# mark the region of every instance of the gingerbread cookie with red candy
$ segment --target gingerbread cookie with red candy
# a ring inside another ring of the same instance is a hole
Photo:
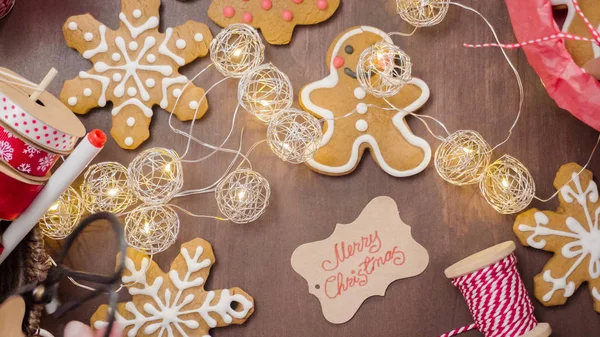
[[[188,78],[178,73],[178,68],[208,54],[212,36],[207,26],[198,22],[190,21],[181,26],[166,29],[165,34],[158,31],[160,0],[122,0],[122,10],[119,15],[120,27],[114,31],[97,21],[89,14],[70,17],[63,26],[63,32],[68,46],[75,49],[95,65],[88,71],[80,71],[76,78],[65,82],[60,97],[63,103],[79,114],[86,114],[94,107],[104,107],[109,100],[113,103],[111,135],[122,148],[135,149],[149,137],[149,126],[153,113],[152,106],[158,105],[169,112],[173,112],[182,121],[201,118],[208,109],[207,99],[201,100],[206,91],[189,82]]]
[[[210,6],[208,12],[209,17],[222,28],[234,23],[244,23],[261,30],[268,43],[276,45],[288,44],[291,40],[294,28],[298,25],[310,25],[322,22],[331,17],[340,5],[340,0],[214,0]]]
[[[323,137],[320,148],[312,159],[306,162],[312,169],[323,174],[337,176],[351,173],[358,165],[365,150],[369,149],[375,160],[384,171],[395,177],[403,177],[415,175],[425,169],[431,158],[431,148],[425,140],[414,135],[404,120],[408,112],[414,112],[424,105],[431,94],[426,83],[415,77],[395,95],[386,99],[395,106],[405,110],[401,112],[381,109],[390,106],[385,100],[366,93],[359,84],[355,71],[361,53],[370,46],[382,40],[393,42],[386,33],[376,28],[364,26],[350,28],[342,33],[334,40],[327,54],[327,61],[331,73],[324,79],[307,85],[300,91],[300,103],[304,109],[318,117],[325,120]],[[357,112],[347,116],[353,110]]]

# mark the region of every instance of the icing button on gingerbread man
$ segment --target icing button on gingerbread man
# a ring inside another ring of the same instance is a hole
[[[127,149],[135,149],[149,137],[149,125],[153,113],[152,106],[158,105],[169,112],[173,112],[182,121],[201,118],[209,107],[206,100],[198,101],[204,94],[204,90],[190,83],[183,92],[183,87],[189,82],[188,78],[178,73],[178,68],[191,62],[197,58],[207,55],[212,36],[207,26],[190,20],[182,26],[166,29],[165,33],[158,32],[160,0],[122,0],[122,10],[119,15],[120,27],[114,31],[97,21],[89,14],[70,17],[63,26],[63,32],[68,46],[77,50],[85,58],[93,62],[93,68],[87,71],[80,71],[76,78],[65,83],[59,98],[76,113],[85,114],[95,107],[104,107],[108,101],[113,102],[111,135],[121,147]],[[175,109],[175,101],[179,100]]]
[[[316,171],[324,174],[336,176],[350,173],[357,167],[365,150],[369,149],[375,160],[384,171],[393,176],[400,177],[410,176],[421,172],[428,164],[431,158],[431,148],[425,140],[414,135],[405,121],[406,112],[401,112],[384,110],[378,107],[390,107],[384,99],[367,94],[358,82],[355,70],[359,57],[363,50],[383,39],[391,42],[389,36],[381,30],[371,27],[362,26],[349,29],[338,36],[330,47],[327,56],[327,61],[330,66],[330,75],[323,79],[307,85],[300,93],[300,103],[305,109],[324,121],[324,136],[320,148],[312,159],[306,163]],[[427,83],[414,77],[399,93],[387,99],[390,103],[409,112],[417,111],[428,99],[430,94]],[[354,109],[356,113],[343,118]]]

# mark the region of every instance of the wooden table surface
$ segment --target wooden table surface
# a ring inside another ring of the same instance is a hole
[[[327,177],[313,172],[303,165],[293,165],[282,162],[263,144],[251,156],[254,167],[269,180],[272,190],[271,203],[265,215],[252,224],[244,225],[181,216],[181,230],[176,246],[154,258],[162,267],[167,269],[182,243],[200,236],[212,243],[217,259],[206,289],[241,287],[256,298],[256,312],[245,325],[213,330],[211,334],[218,337],[297,336],[434,336],[471,322],[467,307],[459,293],[444,276],[443,269],[461,258],[505,240],[516,240],[511,228],[516,216],[504,216],[495,212],[480,195],[476,187],[457,187],[444,182],[430,165],[422,174],[409,178],[394,178],[384,173],[367,154],[354,173],[345,177]],[[430,251],[430,265],[422,275],[390,284],[385,297],[369,298],[351,321],[338,327],[329,323],[323,318],[318,300],[308,293],[307,283],[290,267],[290,256],[298,245],[328,237],[336,224],[352,222],[371,199],[382,194],[397,200],[402,219],[411,226],[414,237]],[[395,38],[396,42],[414,59],[413,73],[430,84],[432,96],[421,112],[442,119],[450,130],[476,129],[493,145],[504,139],[516,113],[518,94],[513,74],[497,49],[463,49],[462,42],[492,42],[492,36],[479,17],[453,6],[443,24],[418,31],[413,38]],[[18,0],[13,12],[0,22],[0,64],[38,82],[52,65],[61,72],[49,89],[58,96],[63,82],[90,68],[90,63],[65,45],[61,27],[69,16],[88,12],[111,28],[118,27],[119,0]],[[523,115],[510,141],[495,153],[508,153],[520,159],[531,171],[537,184],[538,195],[546,197],[553,193],[552,181],[557,170],[563,164],[574,161],[584,164],[598,134],[561,109],[550,99],[521,51],[511,51],[510,55],[522,75],[526,94]],[[387,31],[410,30],[395,13],[393,0],[344,0],[337,13],[322,25],[297,27],[291,45],[266,47],[266,59],[288,74],[294,84],[295,94],[305,84],[325,77],[328,71],[324,56],[333,38],[341,31],[353,25],[371,25]],[[555,337],[598,337],[600,318],[595,312],[586,286],[581,288],[563,307],[545,308],[535,300],[537,318],[552,325]],[[109,273],[114,265],[115,245],[107,227],[98,226],[89,230],[73,249],[67,262],[71,267]],[[229,80],[209,94],[209,113],[194,128],[199,138],[215,144],[225,138],[236,103],[237,80]],[[141,150],[155,146],[184,151],[185,140],[171,132],[167,125],[168,114],[155,107],[150,140],[136,151],[123,151],[111,139],[96,161],[117,161],[127,165]],[[208,23],[214,35],[220,30],[206,15],[210,0],[181,1],[163,0],[160,30],[192,20]],[[220,153],[209,161],[185,167],[185,188],[209,186],[226,167],[232,156]],[[497,29],[502,41],[515,41],[504,2],[499,0],[464,1],[481,11]],[[532,293],[532,277],[541,271],[551,254],[518,246],[519,267],[527,288]],[[86,322],[105,298],[88,303],[61,320],[44,319],[44,327],[61,336],[65,322],[75,319]],[[241,125],[245,126],[244,148],[265,137],[266,129],[245,113],[239,119],[231,145],[238,143]],[[218,215],[213,194],[181,198],[174,203],[196,213]],[[87,128],[111,129],[110,105],[81,118]],[[59,290],[63,302],[84,295],[86,291],[64,282]],[[212,70],[196,81],[205,89],[222,77]],[[208,56],[182,69],[190,77],[209,63]],[[419,123],[409,120],[414,132],[430,141],[434,149],[438,144]],[[554,210],[557,204],[555,200],[545,204],[533,203],[537,208]],[[600,175],[600,161],[597,157],[589,167]],[[208,152],[195,146],[192,153],[197,157]],[[480,336],[479,332],[469,332],[464,337]]]

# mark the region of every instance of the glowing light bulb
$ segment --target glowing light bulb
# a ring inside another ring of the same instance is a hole
[[[501,183],[502,184],[504,188],[508,188],[509,187],[509,183],[507,179],[508,178],[502,178]]]
[[[238,49],[235,49],[232,55],[237,58],[241,56],[242,52],[242,49],[240,48],[236,48]]]
[[[49,209],[49,211],[56,211],[59,207],[59,203],[57,202],[53,204]]]
[[[465,147],[463,147],[463,151],[468,154],[472,153],[473,151],[472,149]]]
[[[290,150],[291,148],[291,146],[287,143],[285,143],[284,142],[283,147],[285,150]]]
[[[110,196],[116,196],[118,194],[119,190],[116,188],[112,188],[114,189],[111,189],[106,193]]]
[[[166,165],[164,169],[166,172],[171,172],[171,163],[170,163]]]
[[[263,107],[267,107],[271,104],[269,102],[265,100],[261,100],[260,103]]]
[[[150,232],[150,226],[148,222],[147,221],[144,225],[144,232],[147,234],[151,233]]]
[[[243,201],[246,200],[247,196],[247,194],[246,190],[243,189],[241,190],[237,193],[237,198],[239,201]]]

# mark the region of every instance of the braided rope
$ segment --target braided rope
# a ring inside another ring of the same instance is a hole
[[[452,280],[452,284],[459,289],[466,301],[475,323],[451,331],[438,337],[451,337],[476,328],[486,337],[519,337],[536,327],[538,323],[533,313],[534,308],[516,267],[516,258],[513,253],[499,262],[470,274],[465,275]]]
[[[44,245],[43,236],[39,228],[35,227],[26,240],[26,252],[27,258],[24,265],[24,277],[23,284],[29,284],[41,282],[45,280],[48,271],[50,267],[46,253],[44,249]],[[35,305],[29,310],[24,323],[25,332],[29,336],[35,335],[35,331],[39,329],[40,318],[41,318],[44,307],[43,305]]]

